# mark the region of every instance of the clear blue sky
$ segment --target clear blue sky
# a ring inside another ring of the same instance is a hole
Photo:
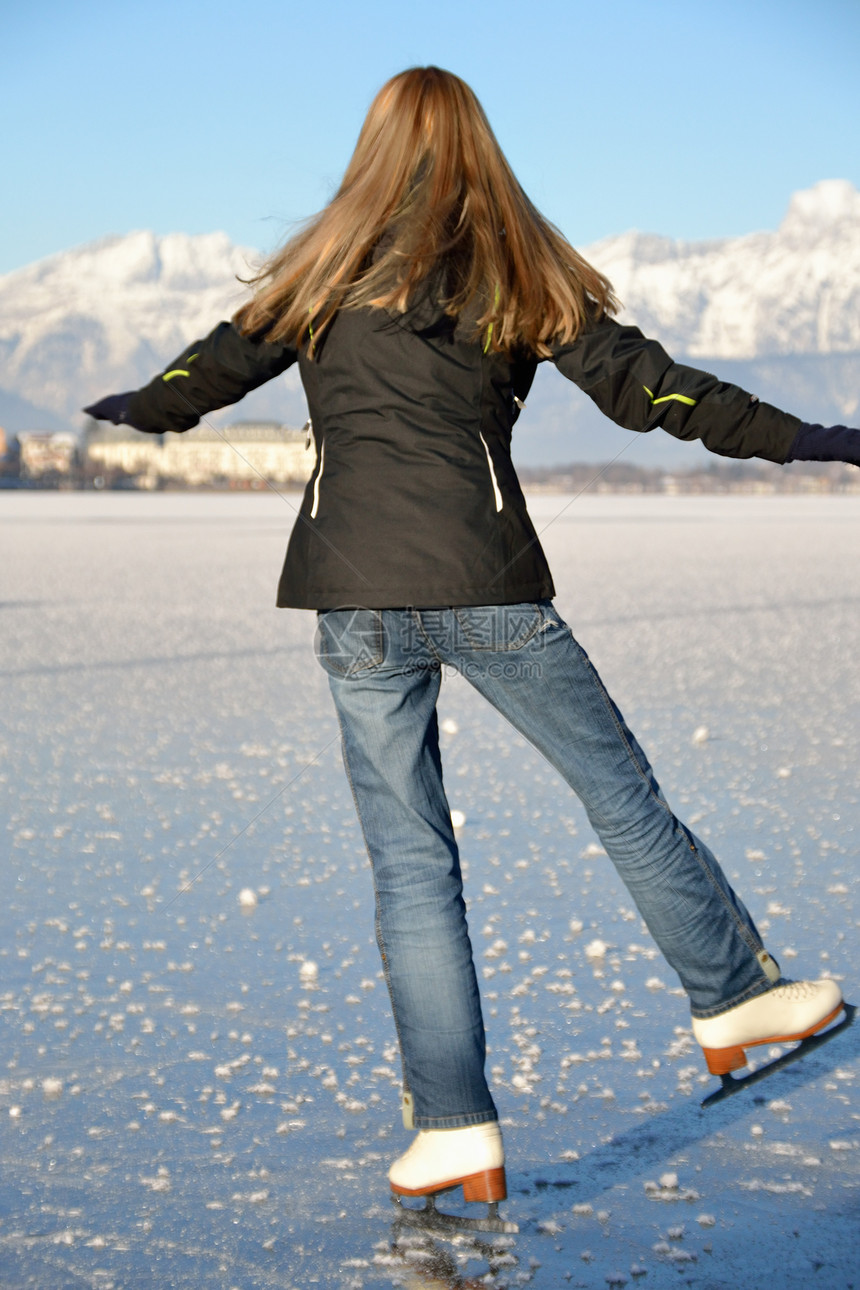
[[[216,0],[52,0],[14,6],[5,0],[0,18],[0,92],[4,197],[0,211],[0,273],[99,236],[142,228],[195,233],[223,229],[238,243],[270,250],[295,221],[324,205],[343,169],[371,96],[388,76],[414,63],[437,63],[465,77],[477,92],[516,171],[537,204],[579,245],[632,227],[695,240],[776,227],[792,192],[826,178],[848,178],[860,188],[860,3],[855,0],[541,0],[437,0],[422,4],[399,0],[226,3]]]

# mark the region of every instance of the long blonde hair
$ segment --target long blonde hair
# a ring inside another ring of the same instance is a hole
[[[307,336],[312,350],[339,309],[371,306],[404,312],[420,286],[444,268],[442,306],[451,317],[467,316],[473,335],[501,352],[522,349],[546,357],[550,341],[572,341],[590,317],[618,308],[609,281],[579,255],[556,228],[534,207],[515,177],[472,90],[457,75],[432,67],[409,69],[390,79],[376,95],[361,130],[357,144],[335,197],[248,280],[256,292],[235,316],[236,325],[246,334],[264,332],[269,340],[299,344]]]

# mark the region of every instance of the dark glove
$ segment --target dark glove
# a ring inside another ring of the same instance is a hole
[[[110,395],[91,405],[82,409],[88,415],[97,420],[106,420],[111,422],[115,425],[124,424],[133,424],[127,420],[127,405],[133,391]]]
[[[785,461],[839,461],[860,466],[860,429],[854,429],[843,426],[824,427],[818,424],[803,423],[800,428]]]

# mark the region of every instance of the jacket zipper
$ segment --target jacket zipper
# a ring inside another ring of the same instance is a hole
[[[492,484],[495,503],[495,508],[497,513],[502,511],[503,507],[503,499],[498,484],[494,467],[487,443],[482,432],[478,432],[485,451]]]
[[[319,467],[314,485],[312,507],[310,513],[310,518],[316,518],[319,504],[320,482],[323,474],[324,466],[325,440],[324,439],[320,449]]]

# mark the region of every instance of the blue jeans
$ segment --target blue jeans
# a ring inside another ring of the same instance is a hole
[[[318,656],[328,676],[341,727],[344,760],[372,866],[376,896],[376,931],[402,1055],[405,1094],[411,1095],[416,1128],[455,1128],[498,1118],[484,1074],[485,1041],[479,993],[467,926],[458,850],[443,784],[436,706],[444,666],[455,668],[547,758],[582,801],[590,821],[668,963],[678,973],[696,1017],[713,1016],[770,988],[760,935],[709,849],[671,813],[645,756],[572,633],[549,602],[432,610],[337,609],[319,615]]]

